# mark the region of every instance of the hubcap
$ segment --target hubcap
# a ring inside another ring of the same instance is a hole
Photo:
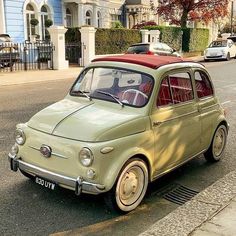
[[[217,131],[215,135],[213,149],[214,154],[216,157],[220,156],[224,148],[225,142],[225,132],[222,128],[218,130]]]
[[[132,167],[126,171],[122,177],[120,185],[119,190],[120,201],[125,205],[130,205],[137,201],[142,192],[144,184],[144,174],[142,170],[139,166],[134,166]]]

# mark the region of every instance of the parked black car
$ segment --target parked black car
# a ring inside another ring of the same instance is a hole
[[[7,34],[0,34],[0,68],[7,67],[9,67],[13,66],[15,62],[19,60],[19,55],[18,46],[12,42],[12,41],[9,35]]]

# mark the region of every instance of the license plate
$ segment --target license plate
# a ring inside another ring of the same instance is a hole
[[[52,182],[37,176],[35,178],[35,183],[36,183],[46,188],[48,188],[52,190],[55,190],[56,186],[56,184]]]
[[[210,53],[210,56],[217,56],[217,53]]]

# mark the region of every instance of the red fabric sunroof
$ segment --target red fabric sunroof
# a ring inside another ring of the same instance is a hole
[[[111,56],[103,57],[94,59],[92,62],[112,61],[119,62],[129,63],[134,64],[140,65],[154,69],[156,69],[164,65],[181,62],[185,62],[188,61],[183,59],[183,58],[167,56],[148,55],[138,54],[123,54],[125,55]]]

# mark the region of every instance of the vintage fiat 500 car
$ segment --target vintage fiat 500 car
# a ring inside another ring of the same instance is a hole
[[[216,97],[210,77],[204,66],[193,62],[186,62],[180,58],[145,55],[124,55],[120,56],[100,58],[93,61],[88,67],[83,70],[73,85],[68,95],[62,100],[44,109],[32,117],[27,123],[17,125],[15,143],[8,155],[12,171],[19,170],[25,175],[44,187],[52,189],[59,186],[73,190],[78,195],[82,193],[96,194],[105,193],[108,202],[119,210],[127,212],[136,208],[144,197],[148,184],[159,177],[202,153],[203,153],[208,161],[218,161],[222,156],[226,143],[228,127],[224,112]]]

